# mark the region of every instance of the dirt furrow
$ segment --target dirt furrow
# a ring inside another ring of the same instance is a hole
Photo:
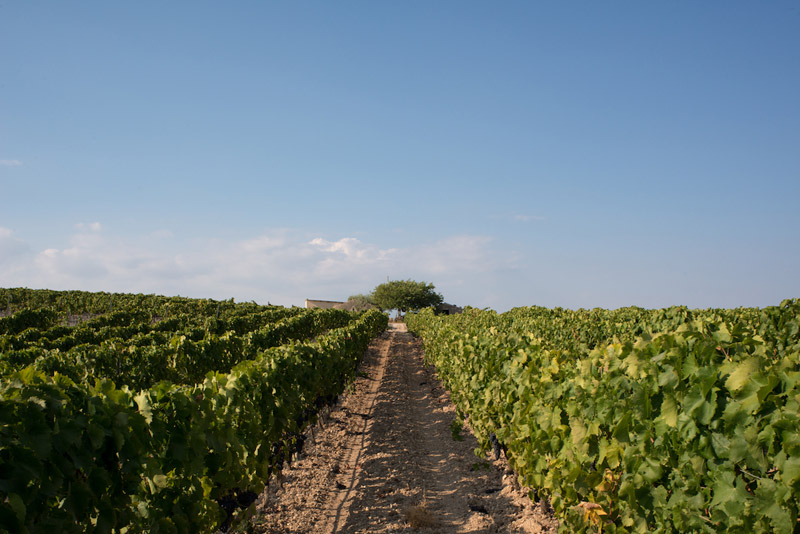
[[[306,455],[285,472],[285,480],[281,489],[265,492],[256,517],[252,519],[253,530],[263,534],[413,532],[468,533],[501,532],[518,533],[555,532],[558,523],[538,505],[534,505],[515,484],[503,461],[483,460],[472,454],[478,443],[468,431],[461,432],[462,440],[455,439],[452,425],[456,412],[432,369],[424,365],[421,343],[410,334],[396,329],[385,333],[370,346],[351,391],[343,397],[323,428],[315,433],[315,442],[306,446]]]

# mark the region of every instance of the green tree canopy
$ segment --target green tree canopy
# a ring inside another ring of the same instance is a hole
[[[373,303],[383,310],[397,309],[401,312],[435,306],[443,302],[442,295],[434,292],[434,284],[409,280],[391,281],[378,285],[371,294],[371,299]]]
[[[377,309],[377,307],[372,300],[370,295],[359,294],[350,296],[344,305],[344,309],[351,311],[363,311],[371,309]]]

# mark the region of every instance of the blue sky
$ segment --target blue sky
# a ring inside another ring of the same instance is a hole
[[[41,2],[3,3],[0,12],[0,286],[142,292],[302,305],[304,298],[337,300],[370,290],[387,278],[431,281],[449,302],[501,310],[524,305],[614,308],[627,305],[712,307],[767,306],[800,294],[800,4],[793,2],[349,2]]]

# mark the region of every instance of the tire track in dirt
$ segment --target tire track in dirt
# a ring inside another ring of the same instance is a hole
[[[382,381],[394,332],[387,331],[372,342],[360,365],[356,379],[327,417],[321,417],[321,421],[308,435],[303,456],[283,471],[283,481],[280,485],[274,480],[261,496],[256,515],[251,521],[254,531],[266,534],[293,534],[337,532],[349,509],[347,505],[358,483],[357,462],[367,446],[376,394]]]
[[[361,432],[361,438],[355,446],[345,446],[344,464],[349,471],[349,483],[345,491],[340,497],[336,496],[335,515],[332,522],[328,520],[325,525],[321,525],[320,532],[335,532],[339,531],[340,522],[347,519],[347,513],[354,494],[358,480],[358,474],[359,462],[366,449],[367,437],[371,430],[373,413],[378,389],[383,381],[388,355],[394,339],[395,334],[390,331],[388,340],[381,339],[372,350],[380,355],[377,364],[373,366],[374,376],[362,370],[361,372],[366,375],[361,377],[372,381],[361,401],[353,404],[360,405],[370,403],[365,413],[355,414],[351,412],[350,416],[360,416],[363,421]]]
[[[286,470],[283,488],[266,491],[251,523],[254,532],[269,534],[413,532],[466,533],[502,532],[517,533],[555,532],[558,523],[538,505],[534,505],[516,485],[504,461],[485,461],[472,454],[478,442],[467,430],[462,431],[463,441],[455,441],[451,425],[457,413],[432,369],[424,365],[421,342],[408,333],[397,329],[383,334],[372,343],[364,358],[351,392],[343,396],[322,430],[317,429],[313,445],[307,445],[306,456]]]

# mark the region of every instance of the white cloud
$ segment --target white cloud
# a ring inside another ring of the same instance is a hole
[[[100,223],[81,223],[63,246],[54,246],[34,252],[6,229],[0,227],[0,253],[4,253],[10,242],[29,251],[23,255],[19,249],[10,262],[0,262],[0,278],[6,286],[17,285],[46,288],[141,292],[256,301],[300,306],[305,298],[344,299],[351,294],[368,292],[388,276],[394,279],[411,278],[435,283],[438,289],[460,285],[466,288],[481,286],[473,280],[491,269],[508,264],[504,257],[491,251],[491,238],[463,235],[404,248],[380,247],[349,236],[330,241],[321,237],[304,238],[296,231],[284,229],[264,232],[259,235],[235,241],[205,238],[164,242],[152,239],[153,233],[134,239],[106,235]]]
[[[93,232],[97,232],[101,231],[102,227],[101,223],[97,222],[92,222],[90,223],[78,223],[74,226],[80,230],[87,230]]]
[[[360,243],[356,238],[344,238],[335,242],[331,242],[321,238],[314,238],[309,244],[319,247],[328,252],[341,252],[346,255],[350,255],[354,248],[358,246]]]
[[[286,239],[282,235],[276,234],[269,235],[264,235],[241,242],[240,247],[243,251],[254,252],[263,251],[280,248],[286,244]]]
[[[21,166],[23,165],[22,161],[18,160],[14,160],[0,159],[0,166],[7,166],[12,167],[17,166]]]
[[[398,261],[399,250],[394,248],[382,249],[373,245],[363,244],[357,238],[347,237],[332,242],[321,238],[316,238],[307,244],[314,247],[317,261],[314,271],[314,275],[327,280],[338,279],[345,279],[359,273],[363,276],[371,276],[374,271],[385,269],[393,262]]]

